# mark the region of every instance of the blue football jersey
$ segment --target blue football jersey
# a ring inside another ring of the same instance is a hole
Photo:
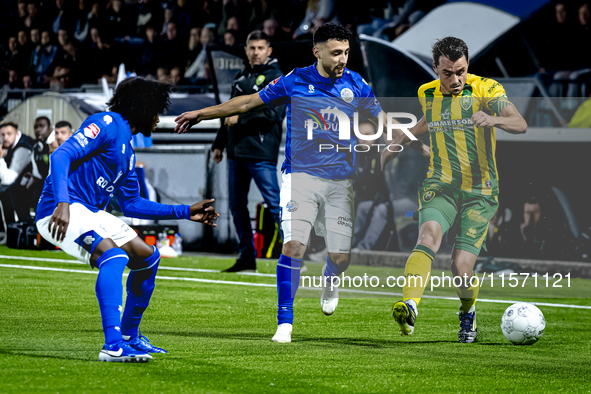
[[[282,169],[285,173],[296,172],[304,172],[314,176],[329,179],[346,179],[355,177],[355,153],[354,146],[357,142],[353,129],[354,112],[368,116],[377,117],[381,111],[381,106],[375,97],[371,88],[359,74],[347,69],[342,77],[337,79],[324,77],[319,74],[315,64],[308,67],[294,70],[288,74],[280,77],[267,85],[259,94],[265,104],[273,106],[287,104],[287,127],[286,154]],[[339,139],[339,122],[336,115],[322,112],[331,109],[337,109],[347,115],[350,128],[350,135],[348,139]],[[308,135],[311,126],[313,135]],[[334,149],[325,149],[330,146]]]
[[[37,220],[53,214],[54,210],[58,203],[65,202],[70,204],[79,203],[94,212],[103,209],[112,197],[116,197],[124,213],[128,216],[150,219],[179,218],[189,218],[189,207],[185,205],[173,206],[155,203],[139,197],[139,187],[135,167],[135,155],[131,144],[132,133],[128,123],[120,114],[113,112],[103,112],[89,116],[81,127],[50,156],[50,173],[45,181],[41,196],[38,203],[36,215]]]

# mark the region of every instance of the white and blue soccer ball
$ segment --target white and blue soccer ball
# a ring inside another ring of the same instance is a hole
[[[512,343],[520,345],[529,345],[538,341],[543,335],[545,328],[545,319],[543,314],[539,308],[532,304],[524,302],[520,302],[512,305],[505,310],[501,320],[501,329],[506,338]]]

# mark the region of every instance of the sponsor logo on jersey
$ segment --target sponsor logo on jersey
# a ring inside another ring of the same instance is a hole
[[[309,93],[313,93],[315,92],[315,88],[314,85],[310,84],[308,88],[309,88],[308,94]]]
[[[352,218],[339,216],[338,219],[337,224],[343,226],[347,227],[352,228],[353,226]]]
[[[352,90],[348,88],[345,88],[341,90],[341,97],[345,102],[350,103],[353,101],[354,96]]]
[[[129,171],[132,171],[134,167],[134,162],[135,154],[132,154],[131,158],[130,159]]]
[[[279,76],[278,78],[277,78],[270,82],[270,85],[275,85],[276,83],[280,78]]]
[[[474,228],[470,228],[466,234],[468,236],[473,237],[471,238],[476,238],[476,234],[477,234],[476,230]]]
[[[103,119],[103,120],[107,125],[111,123],[113,120],[113,118],[109,115],[105,115]]]
[[[84,135],[89,138],[94,139],[97,137],[100,132],[100,129],[96,124],[92,123],[84,129]]]
[[[294,212],[298,210],[299,205],[295,200],[291,200],[286,204],[286,208],[288,212]]]
[[[492,189],[492,182],[490,181],[485,181],[485,187],[490,189],[491,187]]]
[[[483,217],[479,211],[472,209],[471,209],[467,211],[467,214],[466,214],[469,219],[478,223],[487,223],[488,221],[487,219]]]
[[[88,139],[81,133],[75,133],[74,136],[75,140],[80,144],[82,148],[86,147],[88,144]]]
[[[126,149],[125,144],[122,144],[122,154],[124,154]]]
[[[256,79],[256,85],[261,85],[264,81],[265,80],[265,76],[263,75],[259,75]]]

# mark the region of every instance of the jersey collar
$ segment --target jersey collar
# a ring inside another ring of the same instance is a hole
[[[317,62],[312,65],[312,72],[316,79],[320,82],[327,84],[335,84],[338,80],[339,79],[323,77],[324,76],[320,75],[317,69],[318,62]]]

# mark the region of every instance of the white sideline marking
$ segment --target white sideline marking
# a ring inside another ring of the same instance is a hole
[[[50,262],[55,262],[71,264],[86,265],[86,264],[77,260],[65,259],[38,258],[34,257],[26,257],[16,256],[0,255],[0,259],[23,260],[31,261]],[[188,268],[176,267],[160,266],[158,270],[164,270],[183,271],[192,272],[215,273],[219,273],[223,272],[219,270]],[[265,277],[276,277],[276,274],[252,273],[242,273],[238,272],[235,274],[241,275],[245,275]]]
[[[172,280],[198,282],[203,283],[222,284],[239,285],[259,287],[268,287],[275,288],[276,284],[269,284],[246,282],[217,280],[211,279],[189,278],[177,277],[157,276],[157,279],[166,280]],[[4,264],[0,264],[0,267],[34,270],[65,272],[89,274],[98,274],[98,271],[82,270],[75,270],[49,267],[27,266]],[[560,307],[578,309],[591,309],[591,306],[564,304],[537,302],[529,302],[535,305],[553,307]],[[350,289],[339,289],[340,292],[345,292],[363,294],[394,296],[402,296],[402,293],[397,293],[379,292]],[[478,299],[479,302],[512,304],[520,301],[506,300],[484,299]],[[424,295],[423,298],[453,300],[458,300],[454,297],[436,296]],[[308,287],[300,287],[301,289],[318,291],[322,288]],[[127,274],[122,275],[127,277]]]

